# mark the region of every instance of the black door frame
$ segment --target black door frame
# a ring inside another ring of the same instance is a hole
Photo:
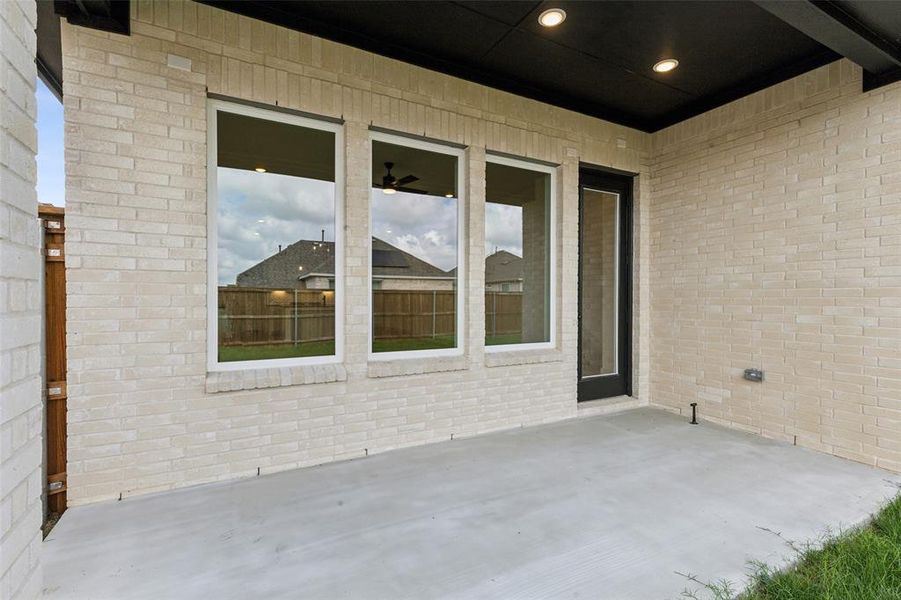
[[[578,381],[578,402],[623,395],[632,396],[632,255],[633,193],[634,175],[618,172],[612,172],[580,163],[579,180],[579,215],[578,234],[579,238],[578,291],[578,350],[577,359]],[[584,187],[618,194],[620,199],[619,214],[619,240],[618,339],[618,373],[614,375],[593,377],[583,380],[581,362],[582,336],[582,258],[583,254],[582,229],[584,206]]]

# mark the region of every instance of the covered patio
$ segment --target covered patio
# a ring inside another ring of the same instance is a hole
[[[362,459],[126,500],[72,508],[45,542],[45,592],[49,598],[455,598],[674,598],[698,586],[683,576],[690,573],[705,581],[725,579],[741,584],[751,559],[778,565],[792,556],[786,540],[805,541],[861,522],[897,489],[901,476],[824,454],[705,423],[694,427],[670,412],[645,408],[612,415],[592,417],[384,453]]]
[[[800,544],[860,524],[900,489],[901,470],[901,0],[608,2],[538,1],[320,2],[305,0],[5,0],[0,12],[0,599],[319,598],[671,598],[714,581],[748,582],[750,560],[784,567]],[[64,205],[39,211],[37,78],[63,102],[59,139]]]

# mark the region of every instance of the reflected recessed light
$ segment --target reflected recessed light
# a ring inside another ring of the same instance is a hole
[[[679,65],[679,61],[675,59],[669,58],[671,59],[665,59],[658,62],[653,66],[653,71],[660,73],[664,73],[669,72],[673,70]]]
[[[544,11],[539,15],[538,20],[541,25],[547,27],[553,27],[562,23],[566,18],[566,12],[562,9],[556,8],[552,8]]]
[[[390,187],[387,187],[383,188],[383,193],[389,195],[394,194],[398,191],[395,189]]]
[[[259,173],[265,173],[267,170],[265,168],[261,167],[257,167],[256,166],[255,171]]]
[[[260,223],[264,223],[266,221],[262,219],[260,219],[256,222]]]

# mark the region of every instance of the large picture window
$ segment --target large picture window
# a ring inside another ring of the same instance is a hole
[[[554,293],[553,288],[553,168],[498,156],[489,156],[486,168],[485,247],[485,341],[487,349],[522,349],[553,344]]]
[[[373,133],[372,141],[371,232],[371,288],[372,292],[371,349],[372,354],[396,356],[401,353],[434,354],[460,353],[462,347],[460,336],[462,329],[461,273],[462,257],[460,191],[461,187],[460,164],[462,151],[432,143]]]
[[[340,161],[337,150],[340,125],[216,100],[210,102],[210,170],[209,193],[211,297],[210,302],[210,368],[228,369],[332,360],[339,355],[340,291],[342,256],[336,184]]]

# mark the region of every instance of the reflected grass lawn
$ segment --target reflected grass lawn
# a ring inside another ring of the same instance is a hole
[[[454,341],[454,336],[437,336],[435,337],[413,338],[381,339],[377,339],[373,341],[373,352],[377,353],[382,352],[407,351],[417,350],[440,349],[453,348],[455,344]]]
[[[335,349],[334,340],[305,342],[298,344],[277,344],[219,347],[219,362],[227,362],[263,360],[333,355]],[[437,337],[385,339],[374,340],[372,349],[374,353],[454,348],[455,336],[435,336]],[[486,345],[514,344],[520,342],[521,337],[519,334],[487,336]]]
[[[521,343],[521,334],[515,333],[517,334],[504,334],[492,336],[486,336],[485,344],[488,346],[515,344]]]
[[[226,362],[260,360],[318,356],[326,356],[334,354],[334,340],[318,341],[304,342],[296,345],[292,344],[283,344],[240,346],[219,346],[219,362]]]

